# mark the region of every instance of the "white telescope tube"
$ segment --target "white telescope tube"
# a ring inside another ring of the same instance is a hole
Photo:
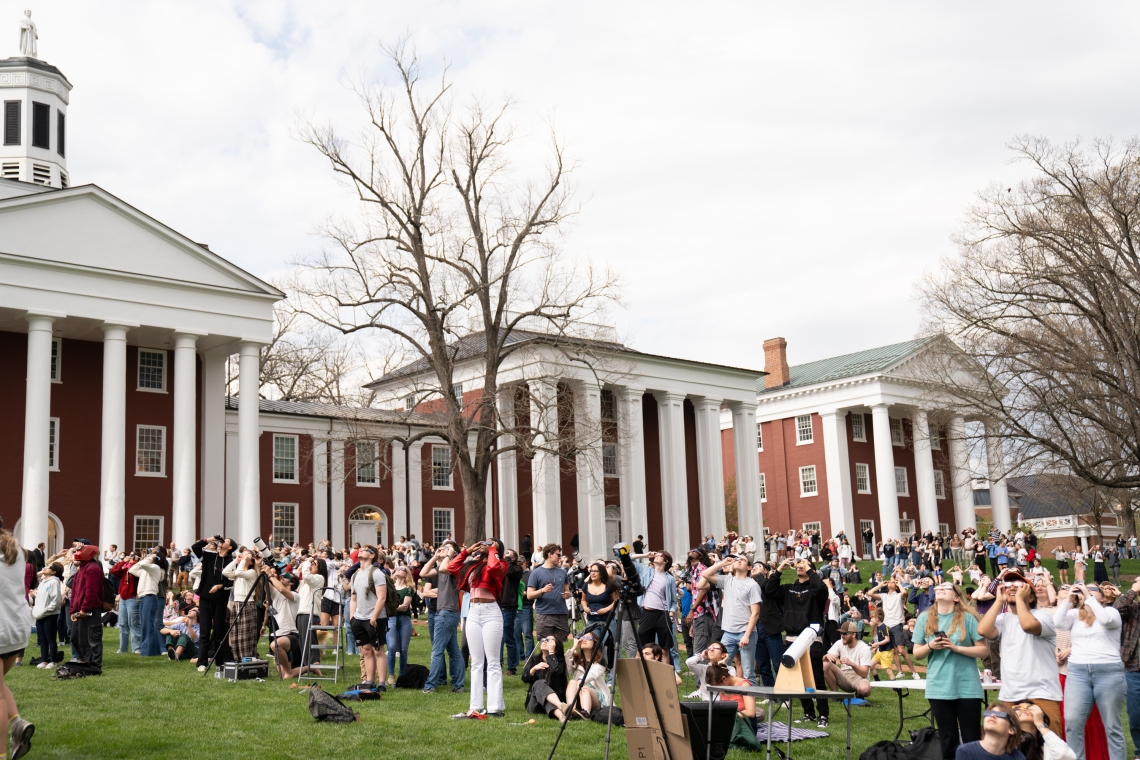
[[[815,640],[817,633],[815,629],[809,626],[803,630],[785,652],[781,659],[782,667],[793,668]]]

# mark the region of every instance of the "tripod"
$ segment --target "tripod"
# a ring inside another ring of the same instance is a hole
[[[636,596],[629,587],[628,581],[623,580],[619,594],[619,602],[606,616],[601,625],[602,632],[589,662],[579,677],[579,684],[574,697],[564,714],[556,739],[547,760],[552,760],[567,724],[575,709],[587,675],[600,656],[605,646],[607,637],[614,638],[613,623],[616,617],[618,631],[622,631],[622,621],[629,619],[639,656],[642,647],[636,623],[630,613],[630,609],[636,609]],[[649,677],[648,668],[643,657],[638,657],[649,692],[655,715],[663,737],[664,733],[664,723],[652,681]],[[613,688],[613,695],[607,708],[607,726],[604,759],[608,760],[611,744],[613,709],[617,694],[618,682],[615,676]],[[666,742],[662,739],[660,746],[666,760],[672,759]],[[620,632],[615,647],[615,655],[620,652]]]
[[[269,577],[264,571],[260,571],[250,590],[234,614],[222,638],[222,645],[217,648],[207,664],[203,675],[208,675],[210,668],[216,666],[216,660],[218,656],[224,649],[224,645],[246,606],[260,588],[264,590],[265,595],[268,599],[268,589],[270,585]],[[269,615],[271,641],[274,637],[275,622],[272,614]]]

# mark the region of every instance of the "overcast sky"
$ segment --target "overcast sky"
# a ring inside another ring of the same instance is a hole
[[[623,335],[642,351],[763,369],[763,339],[786,336],[792,364],[910,339],[919,327],[914,281],[954,249],[950,239],[978,188],[1017,176],[1005,144],[1026,131],[1064,142],[1079,136],[1131,136],[1140,126],[1140,7],[1132,3],[988,2],[771,3],[335,2],[148,2],[9,4],[0,18],[0,56],[17,55],[20,9],[30,6],[40,31],[39,57],[60,67],[74,86],[69,112],[69,168],[74,184],[96,183],[255,274],[267,277],[321,244],[312,229],[326,215],[351,211],[353,200],[314,152],[291,137],[299,111],[348,125],[358,123],[361,109],[340,83],[343,74],[366,68],[382,74],[379,43],[409,31],[428,68],[448,60],[458,93],[517,97],[522,118],[553,116],[582,165],[576,177],[584,208],[565,245],[577,256],[610,263],[625,278],[625,306],[614,316]]]

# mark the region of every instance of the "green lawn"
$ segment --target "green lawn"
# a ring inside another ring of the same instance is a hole
[[[22,715],[37,725],[31,758],[196,758],[306,758],[329,756],[388,756],[404,758],[484,757],[502,760],[546,758],[557,731],[557,723],[539,717],[533,726],[523,708],[526,690],[519,678],[506,678],[507,718],[495,721],[451,721],[448,716],[466,710],[468,696],[390,690],[381,702],[355,704],[362,721],[349,725],[318,724],[308,714],[306,696],[276,681],[231,683],[198,674],[190,663],[116,654],[118,629],[106,630],[104,676],[72,681],[54,681],[49,672],[26,666],[10,672],[7,680],[16,697]],[[877,740],[893,737],[897,726],[897,699],[891,691],[874,692],[870,708],[855,708],[853,756]],[[604,750],[605,726],[576,721],[568,726],[556,758],[600,758]],[[842,706],[832,707],[831,738],[796,744],[797,757],[839,760],[844,756],[845,730]],[[420,636],[412,639],[410,660],[428,665],[431,651],[425,627],[417,626]],[[623,732],[615,729],[611,757],[627,758]],[[927,708],[925,698],[908,697],[905,711],[911,715]],[[341,685],[359,681],[358,660],[349,657],[348,680]],[[1140,560],[1125,565],[1127,578],[1140,572]],[[694,690],[692,679],[686,674],[682,694]],[[863,562],[864,578],[877,563]],[[739,760],[750,755],[734,750],[729,757]],[[28,658],[37,653],[33,639]]]

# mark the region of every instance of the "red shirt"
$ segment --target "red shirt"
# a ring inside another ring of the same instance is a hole
[[[101,610],[103,603],[103,575],[101,563],[94,560],[81,563],[73,579],[70,601],[71,612],[79,611],[88,612],[95,610]]]
[[[465,549],[449,563],[447,571],[460,580],[460,587],[466,586],[487,589],[491,594],[493,599],[497,599],[501,596],[506,570],[506,564],[499,559],[497,552],[497,546],[492,545],[487,553],[484,571],[478,579],[472,578],[465,578],[461,573],[464,563],[470,553]],[[465,571],[470,574],[478,563],[476,563]]]
[[[129,573],[128,570],[135,563],[127,562],[119,562],[112,567],[110,574],[120,579],[118,594],[121,600],[125,601],[137,597],[137,591],[138,577]]]

